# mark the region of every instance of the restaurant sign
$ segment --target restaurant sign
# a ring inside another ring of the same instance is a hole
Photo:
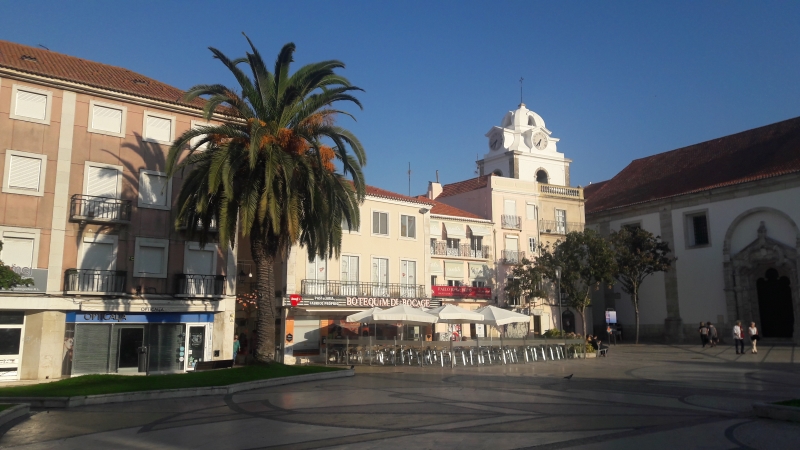
[[[459,298],[472,298],[491,299],[491,288],[487,287],[457,286],[436,286],[435,284],[432,288],[432,294],[436,297]]]
[[[295,294],[283,298],[283,306],[316,307],[366,308],[377,307],[385,308],[397,306],[403,304],[417,308],[429,308],[441,306],[441,300],[425,298],[400,298],[378,297],[359,297],[321,296],[302,296]]]

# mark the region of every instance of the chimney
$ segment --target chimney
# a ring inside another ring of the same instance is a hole
[[[437,181],[438,182],[429,182],[427,197],[430,199],[435,199],[442,193],[443,189],[441,184]]]

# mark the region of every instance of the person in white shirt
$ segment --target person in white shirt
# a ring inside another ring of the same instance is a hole
[[[733,328],[733,337],[735,345],[736,350],[736,354],[744,354],[744,347],[743,332],[741,322],[738,320]],[[740,345],[741,347],[741,353],[740,350]]]
[[[758,330],[755,324],[755,322],[751,322],[750,326],[748,330],[752,345],[751,353],[757,353],[757,342],[759,338],[759,335]]]

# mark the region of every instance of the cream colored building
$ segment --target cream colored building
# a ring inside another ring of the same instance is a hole
[[[486,135],[489,141],[489,151],[478,163],[481,176],[463,181],[444,185],[434,182],[429,184],[428,197],[474,214],[491,222],[493,226],[490,244],[495,250],[494,255],[495,278],[494,293],[499,305],[522,309],[532,315],[531,331],[538,333],[559,325],[555,299],[519,299],[505,298],[504,289],[512,267],[524,258],[531,259],[537,255],[539,244],[550,245],[571,231],[582,231],[584,227],[584,207],[583,188],[569,186],[569,160],[556,150],[557,138],[552,137],[541,117],[521,104],[517,110],[508,112],[501,122],[501,126],[492,128]],[[564,308],[564,328],[582,333],[577,325],[576,314]]]
[[[0,380],[36,380],[88,373],[139,373],[139,350],[145,351],[146,372],[190,371],[195,361],[231,358],[236,267],[234,253],[210,244],[202,249],[175,229],[172,208],[182,181],[179,175],[169,181],[164,174],[167,149],[176,136],[202,122],[202,102],[183,103],[180,90],[134,72],[41,49],[0,41],[0,159],[3,185],[0,194],[0,239],[4,244],[0,258],[15,271],[34,280],[34,285],[0,292]]]

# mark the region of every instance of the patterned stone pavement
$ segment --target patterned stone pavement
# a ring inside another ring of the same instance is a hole
[[[456,368],[358,367],[356,377],[268,388],[226,396],[107,405],[35,412],[30,419],[11,428],[0,440],[0,446],[27,449],[150,448],[314,449],[318,448],[355,449],[382,448],[426,449],[461,448],[613,449],[644,448],[648,450],[685,448],[720,449],[800,449],[800,424],[755,418],[750,411],[753,402],[800,398],[800,349],[789,347],[761,347],[759,354],[735,355],[729,346],[700,350],[699,346],[621,345],[612,347],[608,358],[541,362],[523,365]],[[562,378],[574,373],[572,380]]]

